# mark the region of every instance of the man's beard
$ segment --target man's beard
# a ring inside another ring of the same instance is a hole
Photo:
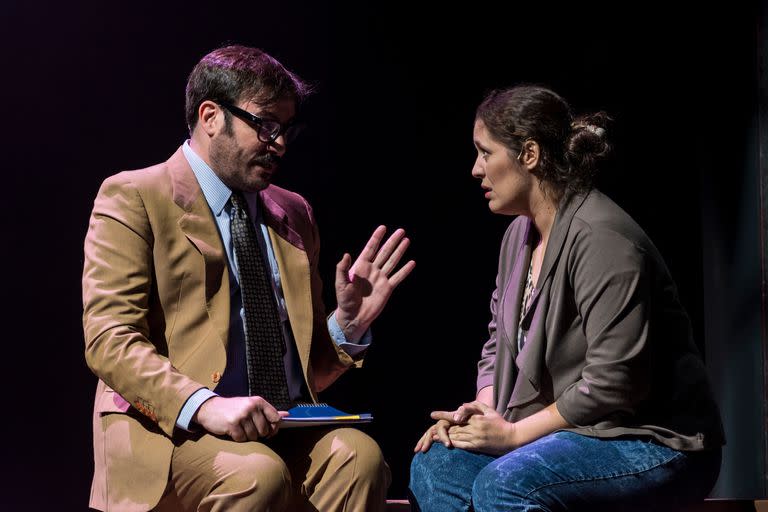
[[[255,192],[265,189],[271,183],[271,176],[277,169],[280,157],[269,151],[246,160],[233,138],[228,136],[212,142],[209,151],[209,156],[213,170],[217,175],[230,189],[248,192]],[[268,172],[251,171],[250,169],[256,166],[264,169]]]

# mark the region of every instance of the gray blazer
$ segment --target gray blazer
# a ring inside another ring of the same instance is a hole
[[[621,208],[597,190],[565,200],[557,213],[528,313],[522,319],[522,330],[527,330],[526,343],[518,354],[517,336],[523,290],[536,235],[530,219],[520,216],[511,223],[502,242],[496,286],[491,302],[490,338],[483,347],[477,382],[478,390],[493,384],[496,409],[509,421],[518,421],[555,402],[560,413],[581,434],[598,437],[630,435],[650,436],[664,444],[678,450],[699,450],[725,443],[720,417],[701,358],[693,341],[689,319],[680,303],[671,276],[659,252],[640,227]]]

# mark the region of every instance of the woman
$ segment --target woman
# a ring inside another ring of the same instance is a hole
[[[607,115],[600,113],[573,119],[568,104],[557,94],[543,87],[522,86],[491,93],[478,108],[473,137],[478,154],[471,174],[480,180],[492,213],[515,216],[502,242],[496,288],[491,300],[490,338],[484,346],[479,364],[476,400],[450,412],[432,412],[435,422],[418,441],[411,471],[412,504],[424,512],[463,510],[489,511],[620,510],[671,510],[706,497],[718,476],[723,435],[718,409],[712,397],[704,367],[693,342],[689,320],[677,297],[675,286],[658,251],[638,225],[612,201],[591,186],[596,169],[609,150],[606,135]]]

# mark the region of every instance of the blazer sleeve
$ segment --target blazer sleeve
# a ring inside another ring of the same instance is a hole
[[[190,395],[204,386],[178,372],[150,339],[150,317],[152,313],[153,263],[153,234],[148,215],[139,191],[125,172],[106,180],[100,189],[94,205],[84,246],[83,297],[83,315],[86,363],[95,374],[142,413],[156,423],[166,434],[171,435],[180,410]]]
[[[490,304],[491,320],[488,326],[489,338],[484,345],[481,352],[481,357],[478,363],[478,372],[476,392],[488,386],[493,385],[496,356],[496,346],[497,342],[496,333],[496,316],[498,300],[499,279],[497,275],[496,289],[492,293]]]
[[[557,409],[569,423],[576,426],[588,426],[609,415],[633,415],[638,403],[648,395],[650,386],[650,348],[649,344],[650,304],[650,272],[647,253],[623,236],[615,231],[584,229],[576,237],[567,262],[570,280],[587,345],[585,359],[579,380],[567,388],[556,401]]]

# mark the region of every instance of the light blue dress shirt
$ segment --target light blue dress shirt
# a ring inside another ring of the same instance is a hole
[[[239,272],[230,231],[231,190],[222,182],[211,168],[194,152],[186,140],[182,150],[195,175],[216,222],[229,263],[230,293],[230,330],[227,348],[227,365],[220,381],[214,391],[203,388],[192,394],[183,407],[176,422],[177,427],[188,430],[192,417],[203,402],[214,396],[246,396],[248,388],[245,353],[244,312],[239,284]],[[257,193],[245,193],[250,215],[254,222],[258,239],[262,252],[266,255],[271,272],[273,288],[286,342],[286,351],[284,362],[289,394],[292,400],[307,399],[308,395],[294,338],[291,329],[281,285],[281,278],[267,229],[260,211]],[[328,328],[332,338],[341,348],[354,357],[366,350],[371,340],[370,329],[358,343],[348,343],[333,314],[328,317]]]

